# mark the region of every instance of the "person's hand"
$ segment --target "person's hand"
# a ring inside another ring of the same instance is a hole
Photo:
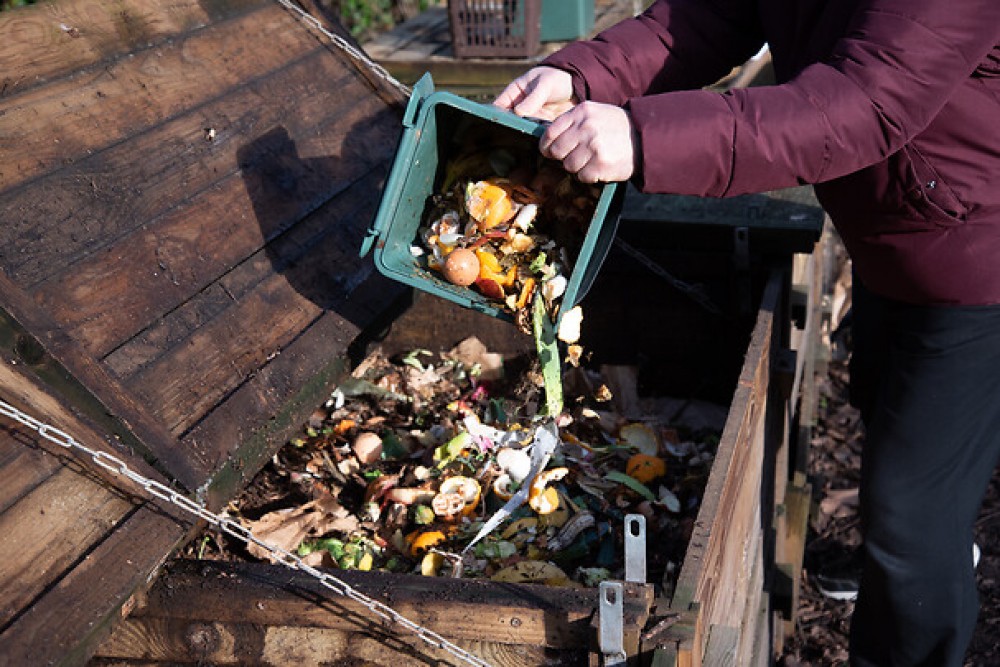
[[[507,85],[493,103],[500,108],[511,111],[523,117],[532,117],[544,120],[553,120],[566,111],[574,107],[577,102],[573,93],[572,78],[568,72],[551,67],[542,66],[533,68]]]
[[[540,141],[540,151],[547,157],[561,161],[565,169],[587,183],[626,181],[635,173],[638,150],[638,137],[628,113],[618,106],[591,102],[584,102],[555,119],[546,130]]]

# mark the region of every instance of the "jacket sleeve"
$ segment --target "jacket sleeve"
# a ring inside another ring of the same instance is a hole
[[[964,84],[1000,40],[1000,3],[995,0],[862,0],[847,27],[825,58],[802,68],[784,84],[723,92],[696,90],[633,96],[626,101],[641,140],[642,166],[637,185],[645,191],[710,196],[733,195],[830,180],[882,161],[927,127],[959,85]],[[603,72],[592,75],[589,70],[579,72],[583,78],[602,77]]]
[[[673,90],[699,88],[717,81],[760,49],[764,43],[751,0],[658,0],[643,14],[624,21],[601,33],[592,40],[572,43],[546,59],[544,63],[573,73],[575,91],[580,99],[622,105],[630,98]]]

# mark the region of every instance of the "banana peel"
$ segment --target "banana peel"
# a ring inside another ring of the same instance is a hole
[[[501,536],[504,540],[517,541],[523,534],[522,542],[526,541],[527,536],[535,534],[539,526],[539,520],[535,517],[523,517],[512,522],[502,531]]]
[[[572,507],[572,502],[564,493],[557,491],[557,496],[558,500],[555,508],[552,512],[545,514],[539,516],[539,524],[543,527],[549,527],[560,528],[567,523],[573,514]]]
[[[522,561],[498,570],[491,578],[492,581],[502,583],[532,583],[556,586],[569,586],[572,582],[563,570],[551,562],[541,561]]]

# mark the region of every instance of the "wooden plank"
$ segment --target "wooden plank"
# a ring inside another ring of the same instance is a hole
[[[86,153],[106,147],[208,101],[251,78],[289,62],[318,47],[296,18],[276,4],[265,4],[260,10],[177,37],[169,48],[148,50],[120,59],[92,71],[81,71],[49,85],[4,99],[0,110],[0,149],[6,157],[0,181],[0,191],[28,183],[32,179]],[[21,234],[34,238],[30,219],[4,226],[2,245],[12,244]],[[20,279],[20,264],[16,256],[5,253],[2,259],[10,276]]]
[[[57,426],[94,449],[111,453],[145,476],[163,481],[167,479],[194,478],[189,465],[175,450],[176,440],[148,415],[147,410],[98,364],[88,356],[80,354],[77,344],[66,336],[22,291],[0,271],[0,294],[4,303],[0,313],[0,350],[7,363],[0,363],[0,386],[6,400]]]
[[[374,206],[372,196],[384,180],[385,172],[381,166],[366,175],[349,190],[328,202],[315,214],[297,225],[262,251],[258,251],[189,300],[148,327],[144,332],[113,351],[105,360],[118,376],[128,379],[135,375],[138,370],[170,354],[172,349],[183,342],[190,334],[247,296],[267,277],[277,272],[326,307],[334,306],[349,296],[348,289],[333,289],[340,283],[347,287],[359,281],[358,272],[370,271],[370,262],[361,262],[353,251],[360,234],[361,221],[370,216]],[[329,273],[327,282],[320,287],[308,283],[321,268]],[[316,247],[317,241],[304,238],[311,234],[330,240],[325,244],[338,243],[340,247]],[[320,252],[333,253],[323,257]]]
[[[691,196],[644,194],[630,186],[625,199],[621,216],[623,221],[636,222],[649,222],[655,224],[689,225],[707,228],[734,228],[746,227],[750,232],[750,243],[755,252],[811,252],[822,230],[824,214],[813,194],[811,187],[800,187],[755,194],[739,195],[721,200]]]
[[[384,181],[385,171],[379,167],[367,174],[348,191],[328,202],[314,215],[297,225],[263,251],[259,251],[179,306],[171,310],[140,333],[115,349],[104,360],[116,376],[127,380],[146,367],[171,355],[194,332],[244,298],[267,277],[276,271],[326,307],[335,307],[350,296],[348,289],[332,289],[338,283],[349,287],[371,274],[372,263],[358,259],[354,250],[361,233],[360,221],[370,219],[375,205],[372,196]],[[328,241],[321,244],[312,235]],[[318,273],[325,279],[320,286]]]
[[[406,35],[400,40],[384,45],[388,49],[382,53],[388,53],[394,62],[425,62],[430,59],[440,56],[445,58],[453,56],[450,26],[446,8],[432,8],[423,13],[431,15],[437,14],[433,23],[420,33]],[[377,56],[371,55],[377,60]]]
[[[784,545],[784,558],[776,563],[777,569],[775,576],[776,607],[783,612],[784,623],[783,632],[785,637],[790,637],[794,631],[796,614],[798,607],[801,584],[801,573],[808,527],[808,521],[812,496],[812,489],[810,484],[800,485],[789,481],[784,504],[785,521],[783,523],[784,531],[777,537]]]
[[[119,494],[74,470],[63,469],[29,493],[0,516],[0,627],[5,626],[50,585],[67,571],[99,541],[107,535],[133,508],[132,504]]]
[[[38,181],[34,187],[17,189],[0,196],[0,215],[14,219],[16,215],[34,222],[31,228],[40,239],[60,235],[62,243],[15,242],[19,283],[26,288],[63,273],[81,259],[101,252],[104,247],[178,208],[219,181],[240,171],[239,152],[248,144],[281,124],[297,137],[327,123],[338,108],[315,93],[315,76],[330,77],[333,85],[346,86],[349,80],[326,54],[317,50],[286,66],[252,80],[237,89],[104,150],[90,155],[73,156],[71,163]],[[301,98],[295,114],[289,114],[285,105],[273,102]],[[206,140],[207,127],[215,131],[214,140]]]
[[[572,589],[531,585],[497,585],[492,582],[466,579],[428,578],[382,572],[337,571],[333,575],[364,595],[384,603],[411,620],[457,640],[481,640],[485,637],[504,644],[558,647],[589,646],[589,624],[597,604],[597,589]],[[176,618],[194,621],[325,628],[354,632],[380,625],[365,606],[330,592],[309,576],[276,566],[199,561],[175,561],[151,589],[146,604],[135,612],[135,617]]]
[[[231,174],[148,226],[123,237],[40,286],[36,297],[93,356],[104,356],[214,282],[220,274],[239,265],[311,211],[342,192],[351,197],[376,197],[377,187],[370,183],[363,193],[356,182],[391,155],[398,124],[374,121],[377,107],[363,100],[344,116],[336,118],[330,127],[315,129],[317,140],[302,143],[326,157],[312,159],[297,153],[296,144],[280,127],[244,146],[240,152],[247,161],[245,172]],[[360,148],[345,142],[343,128],[355,132],[353,142],[364,138],[371,142],[366,156],[359,156]],[[328,220],[332,224],[357,230],[360,239],[362,220]],[[249,160],[259,150],[264,155],[256,161]]]
[[[703,665],[707,667],[741,667],[746,663],[738,662],[738,647],[741,633],[738,627],[716,625],[711,628],[708,638]]]
[[[308,415],[329,396],[333,388],[350,370],[344,338],[351,332],[342,330],[346,320],[327,312],[310,329],[233,393],[226,402],[220,405],[193,427],[183,440],[184,447],[211,473],[210,483],[203,488],[208,505],[221,508],[237,491],[245,486],[272,454],[276,443],[286,443],[301,427]],[[295,378],[309,377],[307,382],[294,382]]]
[[[827,299],[825,279],[827,252],[831,242],[830,236],[831,228],[827,225],[806,266],[807,299],[805,306],[805,325],[800,338],[799,356],[801,360],[801,367],[797,368],[797,381],[792,394],[798,401],[794,414],[798,430],[794,435],[794,449],[790,453],[791,470],[794,484],[805,485],[808,466],[808,454],[812,436],[812,431],[816,424],[819,398],[818,384],[815,380],[822,366],[824,321],[828,314],[825,310]]]
[[[369,56],[377,61],[388,58],[403,59],[409,57],[409,48],[429,43],[438,44],[433,50],[443,47],[445,41],[450,40],[450,25],[447,7],[430,7],[419,15],[393,28],[378,35],[364,45],[364,49]],[[402,54],[406,50],[406,55]]]
[[[56,3],[47,3],[37,9],[26,11],[9,10],[0,15],[0,98],[7,96],[72,72],[124,54],[145,50],[167,38],[198,28],[210,22],[260,4],[259,0],[230,0],[223,2],[206,3],[195,0],[178,0],[168,3],[152,3],[141,0],[120,0],[113,4],[98,0],[69,0]]]
[[[475,86],[497,94],[508,83],[525,72],[541,60],[529,61],[485,60],[463,60],[430,58],[426,60],[380,62],[393,77],[408,85],[412,85],[425,74],[430,72],[437,89],[460,93],[464,92],[469,86]]]
[[[273,451],[274,443],[286,442],[350,369],[349,357],[354,358],[349,345],[361,333],[358,323],[375,321],[371,313],[352,318],[353,307],[360,309],[380,308],[383,313],[389,311],[389,303],[405,292],[400,285],[375,275],[354,292],[353,306],[340,313],[324,312],[311,327],[230,395],[225,403],[217,407],[185,435],[184,443],[191,451],[206,452],[202,457],[216,466],[225,461],[215,473],[206,495],[215,507],[220,505],[247,482],[251,473],[260,468]]]
[[[19,431],[5,426],[0,431],[0,451],[4,452],[0,466],[0,515],[25,495],[51,477],[60,467],[58,459],[45,453]]]
[[[682,651],[689,651],[692,664],[701,665],[706,638],[704,631],[710,625],[737,625],[745,609],[746,592],[739,588],[747,585],[749,577],[748,565],[761,545],[761,525],[760,486],[762,478],[764,429],[771,348],[775,331],[775,319],[783,283],[779,273],[772,273],[766,285],[744,365],[690,541],[670,608],[683,611],[698,603],[699,619],[696,634]]]
[[[326,661],[362,658],[382,665],[402,660],[407,664],[435,663],[441,656],[402,628],[375,622],[369,609],[318,586],[316,579],[273,566],[182,561],[174,563],[150,592],[147,602],[96,652],[101,659],[150,659],[170,662],[197,659],[199,650],[206,653],[202,659],[228,664],[241,660],[259,663],[286,650],[285,662],[293,659],[316,665],[312,646],[326,646]],[[596,589],[565,589],[526,585],[499,585],[486,581],[445,579],[339,570],[334,575],[359,592],[385,604],[411,620],[438,633],[496,665],[583,665],[595,639],[591,625],[597,599]],[[650,586],[628,585],[625,615],[630,628],[637,633],[648,612],[652,591]],[[254,647],[255,654],[239,653],[239,642]],[[360,654],[348,652],[360,646],[371,646]],[[286,643],[293,638],[299,650]]]
[[[147,401],[153,414],[175,434],[181,434],[252,373],[266,364],[267,359],[277,354],[320,315],[320,308],[296,291],[279,274],[267,280],[238,304],[194,333],[177,353],[143,370],[129,384],[138,396]],[[203,387],[208,391],[191,391]],[[252,329],[245,326],[249,322],[253,323]],[[282,304],[282,308],[275,308],[273,304]],[[262,339],[261,332],[268,332]]]
[[[449,349],[469,335],[474,335],[491,351],[510,358],[535,354],[533,337],[522,332],[512,323],[500,320],[423,291],[415,291],[412,297],[412,306],[393,321],[387,335],[378,342],[385,354],[389,357],[416,349]]]
[[[314,300],[311,293],[290,280],[285,275],[268,270],[260,281],[222,313],[195,331],[169,355],[157,360],[129,379],[127,385],[149,402],[155,415],[175,433],[183,433],[224,396],[262,367],[321,315],[326,305],[335,304],[350,294],[331,290]],[[327,256],[323,255],[321,244],[311,259],[295,277],[305,284],[311,283],[309,274],[322,275]],[[349,279],[352,268],[362,276],[370,275],[373,269],[356,260],[339,273],[343,279]],[[192,392],[192,382],[209,390]],[[344,331],[345,336],[359,331],[355,326]],[[254,328],[246,328],[246,322],[254,322]],[[324,297],[328,303],[316,301]]]
[[[97,644],[105,638],[113,625],[126,615],[135,603],[134,595],[143,592],[169,553],[184,541],[191,524],[180,522],[168,512],[146,505],[132,512],[124,523],[90,552],[11,624],[0,631],[0,642],[7,665],[81,665],[86,663]]]
[[[368,667],[396,667],[400,665],[428,665],[453,664],[447,653],[416,644],[413,637],[378,631],[375,627],[355,631],[228,622],[192,622],[181,619],[145,618],[127,618],[98,650],[98,657],[87,664],[91,667],[113,667],[191,664],[232,665],[262,664],[313,667],[359,664]],[[545,646],[511,645],[485,640],[459,640],[454,643],[496,667],[527,667],[531,666],[572,667],[586,663],[585,649],[559,651],[558,655]]]
[[[752,550],[754,557],[749,569],[749,576],[746,584],[747,596],[740,618],[737,654],[737,664],[750,666],[756,664],[755,656],[766,656],[771,654],[770,628],[772,624],[770,593],[764,570],[769,572],[772,568],[771,554],[760,548]],[[762,543],[769,531],[762,527],[758,534]]]

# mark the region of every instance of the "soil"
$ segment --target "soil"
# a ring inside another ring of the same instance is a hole
[[[841,358],[830,363],[828,374],[819,378],[821,402],[811,447],[809,470],[814,491],[814,510],[811,515],[801,582],[802,587],[795,634],[786,643],[783,655],[779,661],[780,667],[833,666],[846,664],[848,639],[853,603],[837,601],[824,597],[811,582],[810,573],[820,563],[840,556],[858,545],[860,537],[854,492],[858,485],[863,432],[857,411],[847,403],[847,358]],[[977,574],[981,604],[979,621],[965,661],[966,667],[986,667],[1000,664],[1000,509],[1000,474],[995,474],[987,493],[975,529],[975,538],[982,552]]]

